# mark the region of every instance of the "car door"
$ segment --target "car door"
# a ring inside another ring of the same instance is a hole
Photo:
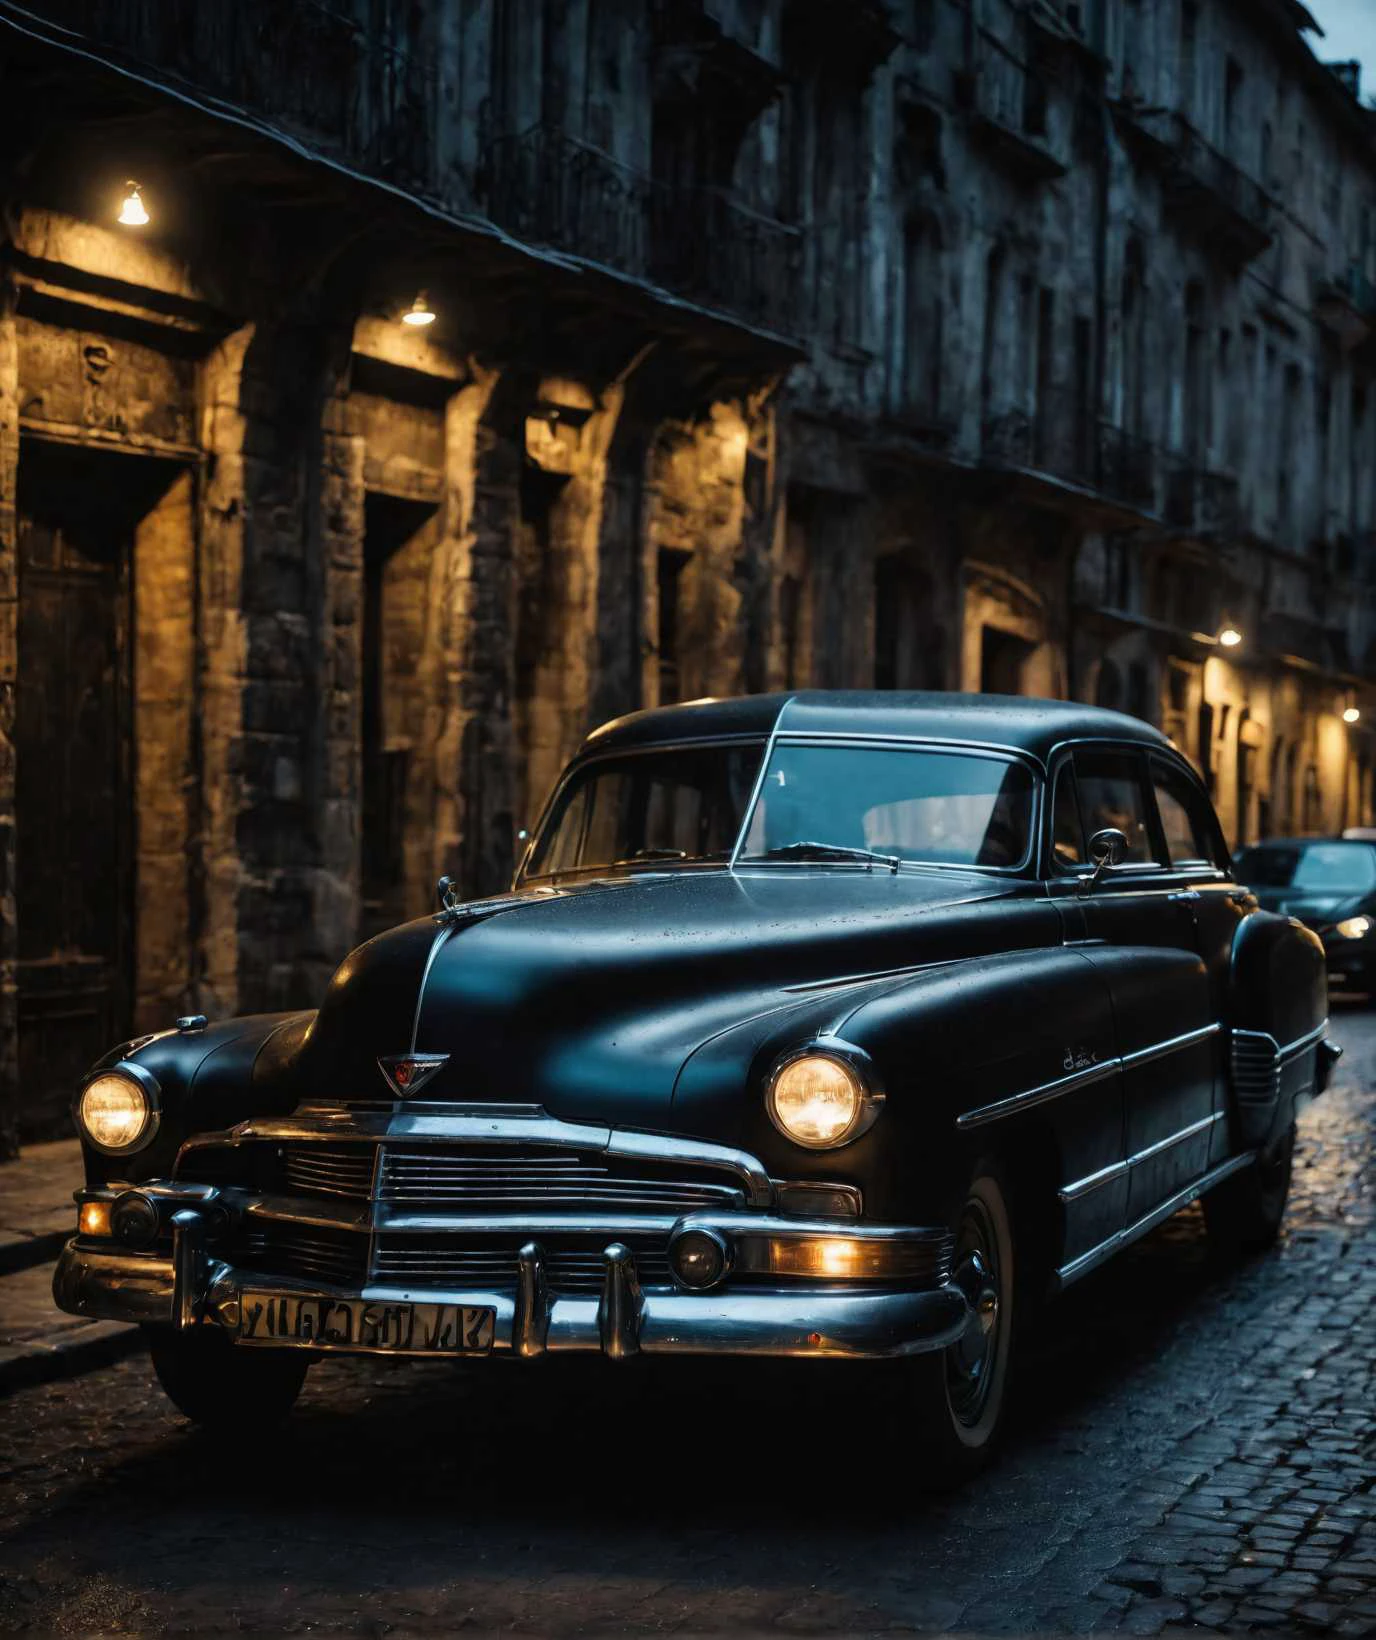
[[[1122,1076],[1124,1123],[1122,1175],[1126,1182],[1126,1224],[1131,1228],[1207,1171],[1222,1111],[1219,1019],[1209,967],[1201,954],[1198,876],[1172,869],[1157,808],[1147,750],[1141,746],[1093,742],[1071,747],[1054,767],[1053,813],[1058,814],[1052,870],[1064,880],[1058,895],[1069,934],[1101,973],[1111,998]],[[1127,856],[1090,887],[1089,838],[1110,826],[1127,837]],[[1070,784],[1073,802],[1059,789],[1062,781]]]
[[[1213,1015],[1222,1028],[1216,1040],[1216,1110],[1225,1110],[1229,1015],[1228,1002],[1234,940],[1241,920],[1256,907],[1255,897],[1233,880],[1227,848],[1210,801],[1194,772],[1177,756],[1152,752],[1149,761],[1153,796],[1169,867],[1192,913],[1197,948],[1207,969]],[[1226,1157],[1229,1148],[1226,1122],[1214,1123],[1209,1165],[1215,1165]]]

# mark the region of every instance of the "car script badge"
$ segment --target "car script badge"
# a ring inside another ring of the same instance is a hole
[[[396,1095],[403,1098],[413,1095],[448,1061],[448,1054],[419,1054],[411,1053],[378,1058],[379,1068]]]

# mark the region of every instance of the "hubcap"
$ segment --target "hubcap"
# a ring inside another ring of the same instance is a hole
[[[945,1351],[947,1388],[952,1414],[967,1428],[978,1423],[988,1402],[999,1342],[1001,1312],[997,1242],[982,1203],[971,1201],[964,1211],[957,1240],[954,1280],[969,1302],[971,1316],[964,1333]]]

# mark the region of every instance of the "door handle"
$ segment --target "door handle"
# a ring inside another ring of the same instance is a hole
[[[1178,903],[1191,904],[1197,902],[1202,898],[1199,891],[1195,889],[1185,889],[1170,893],[1169,898],[1170,903]]]

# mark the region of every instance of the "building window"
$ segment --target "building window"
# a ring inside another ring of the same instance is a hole
[[[1224,85],[1222,142],[1225,153],[1233,154],[1235,142],[1239,128],[1244,74],[1242,66],[1230,55],[1226,60]]]
[[[1027,666],[1036,646],[1017,634],[986,624],[982,631],[981,666],[981,693],[1021,695]]]
[[[784,575],[779,588],[779,616],[783,687],[790,689],[799,686],[799,651],[803,589],[801,579],[795,575]]]

